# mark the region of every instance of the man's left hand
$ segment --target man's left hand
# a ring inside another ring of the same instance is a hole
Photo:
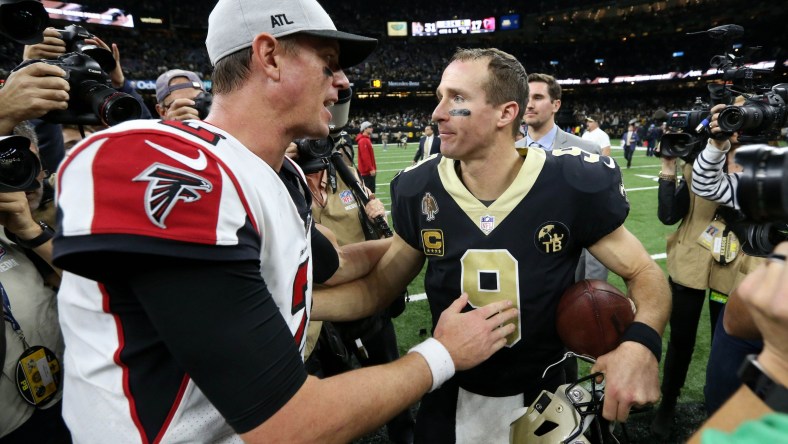
[[[627,340],[621,344],[614,350],[598,358],[590,372],[601,372],[605,374],[605,395],[603,417],[611,421],[626,422],[631,407],[655,403],[659,400],[660,395],[659,380],[659,366],[657,360],[650,350],[641,344]]]

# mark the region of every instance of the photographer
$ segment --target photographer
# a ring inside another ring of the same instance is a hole
[[[4,250],[0,270],[0,292],[4,310],[3,334],[7,340],[0,394],[0,442],[70,442],[70,436],[61,415],[63,341],[58,322],[56,294],[52,287],[59,284],[59,272],[50,266],[52,254],[52,232],[47,226],[36,222],[31,212],[39,208],[43,192],[43,173],[38,164],[34,132],[29,124],[24,123],[16,126],[13,132],[32,141],[29,147],[29,155],[24,162],[36,162],[32,174],[38,174],[22,192],[8,186],[6,178],[2,178],[3,189],[11,191],[0,192],[0,247]],[[12,147],[14,154],[27,151],[27,147]],[[49,369],[50,374],[41,376],[41,363]],[[20,371],[25,374],[25,379],[17,383]],[[22,365],[32,360],[36,362],[36,366]],[[8,143],[10,139],[4,139],[2,143]]]
[[[211,96],[206,92],[202,81],[195,72],[176,69],[167,71],[158,77],[156,83],[156,110],[162,119],[171,120],[204,119],[210,109],[210,102],[206,99]]]
[[[739,252],[714,248],[718,245],[726,245],[728,230],[723,219],[718,215],[718,204],[701,198],[689,189],[687,183],[692,180],[692,163],[683,163],[683,179],[677,179],[677,159],[662,153],[662,169],[659,175],[659,198],[658,217],[666,226],[682,221],[677,230],[667,240],[667,267],[672,293],[673,308],[670,321],[671,333],[664,368],[662,387],[663,398],[651,427],[652,433],[664,440],[669,436],[679,394],[684,384],[694,349],[697,329],[707,290],[708,294],[712,337],[717,342],[715,327],[730,293],[742,276],[740,270],[747,267],[751,258]],[[706,391],[707,398],[717,399],[722,387],[718,384],[707,384]],[[728,164],[731,170],[738,168],[732,161]]]
[[[335,144],[327,167],[311,173],[305,169],[307,182],[312,196],[312,212],[315,223],[321,224],[333,232],[339,247],[377,237],[370,234],[369,224],[378,216],[387,216],[383,204],[368,189],[364,190],[370,199],[365,205],[357,199],[350,184],[336,170],[336,162],[342,162],[354,175],[354,181],[358,183],[359,179],[352,157],[353,146],[343,137],[339,135],[341,142]],[[352,370],[351,362],[336,358],[336,343],[332,349],[323,346],[330,343],[326,335],[333,334],[329,329],[334,328],[346,350],[351,351],[363,367],[384,364],[395,361],[399,356],[397,341],[392,318],[400,314],[404,307],[395,303],[389,309],[357,321],[324,323],[321,341],[313,356],[319,361],[324,376],[330,376]],[[412,443],[414,422],[409,410],[405,409],[387,423],[388,436],[392,443]]]

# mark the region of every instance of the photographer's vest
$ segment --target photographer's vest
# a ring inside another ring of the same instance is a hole
[[[714,217],[718,204],[699,197],[690,190],[689,195],[689,209],[677,230],[667,238],[667,269],[670,276],[673,281],[686,287],[696,289],[705,289],[709,287],[709,278],[714,260],[710,251],[697,242],[698,238],[707,228]],[[689,185],[691,180],[692,164],[686,163],[683,168],[683,176]]]

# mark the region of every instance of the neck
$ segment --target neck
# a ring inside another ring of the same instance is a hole
[[[508,188],[519,173],[524,160],[513,147],[514,142],[509,140],[509,144],[499,145],[497,149],[490,150],[486,157],[459,161],[457,173],[465,186],[477,199],[484,201],[492,201],[498,199]]]
[[[242,88],[231,93],[214,96],[211,112],[205,121],[226,131],[241,142],[244,146],[271,166],[274,170],[279,171],[282,165],[284,153],[288,144],[296,138],[286,132],[286,123],[281,119],[281,115],[274,107],[260,106],[260,95],[252,94]],[[253,97],[257,98],[256,103]]]
[[[528,134],[531,139],[535,141],[539,140],[549,133],[555,125],[554,121],[550,120],[540,127],[536,127],[528,126]]]

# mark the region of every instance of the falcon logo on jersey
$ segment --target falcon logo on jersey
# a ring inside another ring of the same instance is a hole
[[[426,216],[426,220],[431,221],[435,220],[435,216],[439,211],[437,202],[430,192],[426,192],[422,200],[421,207],[421,212]]]
[[[493,230],[495,226],[495,216],[485,215],[480,218],[480,228],[485,234],[489,234]]]
[[[443,256],[445,250],[442,230],[425,230],[427,229],[421,231],[423,248],[425,255],[432,256]]]
[[[149,181],[145,196],[145,206],[148,217],[151,222],[162,229],[166,229],[165,220],[179,200],[188,203],[198,201],[202,196],[198,190],[211,192],[212,184],[201,177],[183,170],[159,163],[154,163],[142,173],[133,179],[133,181]]]
[[[564,249],[565,245],[567,245],[569,240],[569,230],[563,223],[555,221],[550,221],[542,224],[535,234],[535,244],[537,249],[541,252],[547,254],[552,254],[561,253]]]

